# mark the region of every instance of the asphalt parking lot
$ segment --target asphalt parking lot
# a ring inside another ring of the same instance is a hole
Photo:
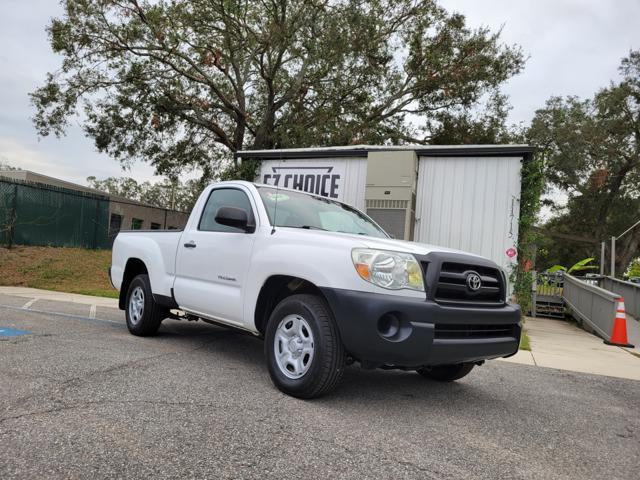
[[[83,306],[51,301],[34,303],[32,311],[20,309],[26,299],[0,295],[0,329],[12,328],[32,333],[0,338],[0,478],[354,478],[434,478],[604,478],[637,479],[640,471],[640,382],[492,361],[456,384],[435,383],[410,372],[366,371],[350,366],[340,388],[330,396],[315,401],[303,401],[284,396],[271,385],[263,359],[262,342],[247,335],[199,323],[165,321],[157,338],[139,338],[129,335],[120,311],[99,306],[93,320]]]

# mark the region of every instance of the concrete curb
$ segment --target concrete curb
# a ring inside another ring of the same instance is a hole
[[[33,300],[31,304],[38,300],[52,300],[103,307],[118,308],[118,300],[113,298],[99,297],[70,293],[61,292],[23,287],[5,287],[0,287],[0,294],[29,298]],[[29,302],[27,302],[23,308],[29,308]]]

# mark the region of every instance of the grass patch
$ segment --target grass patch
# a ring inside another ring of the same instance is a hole
[[[19,286],[113,298],[117,298],[118,292],[111,287],[108,277],[108,268],[111,262],[111,250],[93,250],[77,248],[27,247],[18,246],[11,249],[0,248],[0,286]]]
[[[522,350],[531,351],[530,342],[530,340],[525,330],[523,330],[521,336],[519,349]]]

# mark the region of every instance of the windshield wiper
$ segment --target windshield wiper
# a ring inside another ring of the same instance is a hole
[[[300,228],[305,229],[316,230],[329,231],[329,230],[319,227],[311,225],[302,225],[304,226],[294,227],[295,228]]]

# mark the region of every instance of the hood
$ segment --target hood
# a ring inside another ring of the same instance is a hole
[[[482,258],[481,256],[460,250],[454,249],[416,242],[392,239],[369,237],[363,237],[362,240],[368,248],[397,251],[419,255],[425,255],[432,252],[440,252],[460,254]]]
[[[380,238],[346,233],[317,230],[309,230],[286,227],[276,227],[279,229],[285,230],[291,235],[297,235],[308,238],[312,235],[316,238],[330,237],[335,240],[338,241],[351,248],[367,248],[393,251],[418,255],[424,255],[434,252],[441,252],[459,254],[485,259],[485,257],[459,250],[416,242],[392,239],[390,238]]]

